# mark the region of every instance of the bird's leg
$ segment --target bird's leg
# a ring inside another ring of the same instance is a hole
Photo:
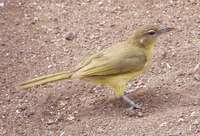
[[[131,110],[136,109],[141,109],[141,105],[137,104],[128,97],[129,96],[124,95],[123,94],[122,99],[131,106],[130,107]]]
[[[141,105],[137,104],[129,98],[128,97],[126,93],[127,92],[124,92],[126,84],[116,84],[115,89],[116,87],[115,92],[117,96],[121,96],[123,100],[127,103],[128,103],[129,106],[130,104],[130,108],[131,110],[136,109],[140,109],[141,107]]]

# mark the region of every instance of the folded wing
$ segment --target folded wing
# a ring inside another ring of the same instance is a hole
[[[102,53],[97,54],[99,55],[92,55],[94,56],[87,59],[83,62],[81,64],[78,68],[76,72],[74,74],[79,77],[86,78],[84,77],[99,76],[105,76],[121,74],[133,71],[137,71],[142,69],[145,66],[146,62],[146,58],[145,53],[141,52],[134,52],[130,50],[127,50],[123,52],[116,52],[115,54],[109,55]]]

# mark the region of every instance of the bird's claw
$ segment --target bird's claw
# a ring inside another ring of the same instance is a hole
[[[141,109],[142,105],[142,103],[140,104],[138,104],[133,101],[125,95],[121,97],[123,98],[123,100],[127,102],[130,106],[129,110],[130,108],[130,110]]]
[[[133,104],[129,107],[129,111],[130,110],[142,109],[142,105],[144,105],[142,103],[136,104],[137,103]]]

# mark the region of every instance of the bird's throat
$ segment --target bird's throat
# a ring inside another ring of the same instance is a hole
[[[153,52],[155,44],[152,44],[150,45],[145,48],[145,52],[147,57],[147,61],[151,61],[153,56]]]

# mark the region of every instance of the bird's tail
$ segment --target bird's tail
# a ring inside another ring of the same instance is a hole
[[[30,80],[29,80],[25,82],[20,84],[19,87],[19,88],[23,89],[32,87],[32,86],[45,84],[51,82],[62,80],[66,79],[70,79],[72,75],[72,73],[66,71],[62,71],[64,72],[61,72],[53,74],[43,76]]]

